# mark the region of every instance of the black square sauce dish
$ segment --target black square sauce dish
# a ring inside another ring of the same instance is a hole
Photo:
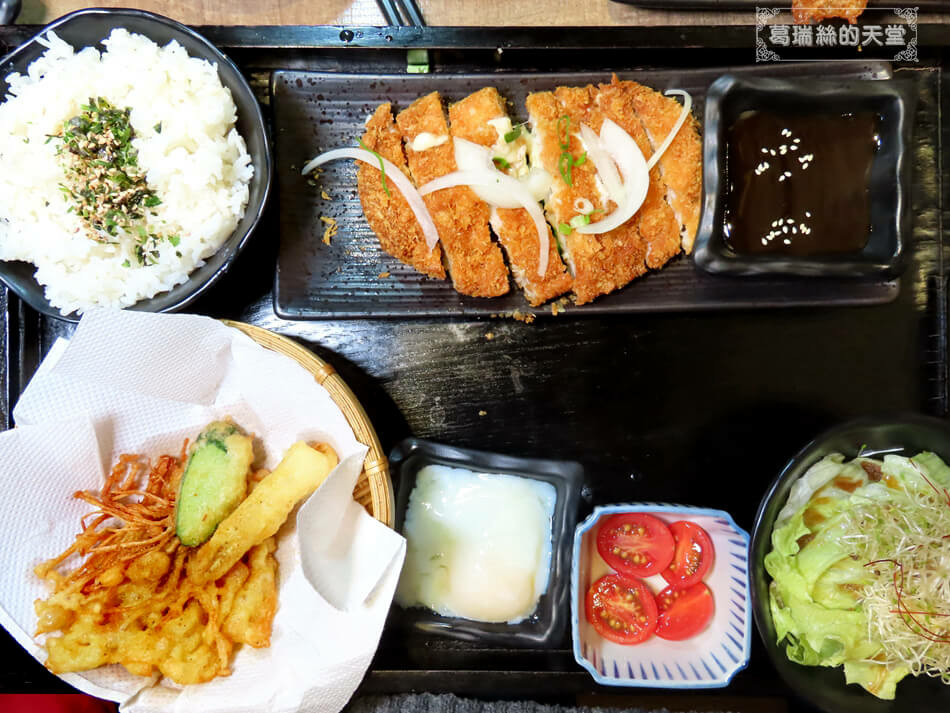
[[[808,276],[890,278],[899,274],[910,227],[910,201],[911,137],[916,96],[911,80],[856,80],[832,83],[813,78],[779,79],[746,78],[724,75],[711,84],[705,108],[704,165],[704,209],[696,246],[695,263],[708,272],[735,275],[786,274]]]
[[[410,438],[397,445],[390,454],[391,470],[397,478],[395,521],[396,530],[405,535],[410,498],[419,481],[426,481],[416,498],[415,512],[430,511],[440,505],[426,499],[431,487],[433,473],[449,474],[443,483],[460,482],[452,502],[477,514],[477,499],[469,499],[473,490],[468,482],[451,479],[469,477],[458,471],[430,470],[420,479],[420,473],[429,466],[466,470],[477,476],[486,475],[491,482],[512,482],[494,477],[499,475],[516,476],[515,486],[523,492],[542,492],[554,496],[550,520],[550,556],[547,569],[547,584],[532,611],[519,620],[489,621],[440,614],[420,604],[399,606],[399,593],[388,625],[492,645],[541,647],[557,643],[566,633],[570,615],[569,603],[571,550],[583,476],[583,466],[575,462],[516,457],[456,447]],[[430,555],[424,548],[431,543],[420,535],[415,547],[418,561],[433,560],[436,567],[446,562],[440,581],[431,576],[429,581],[452,582],[474,576],[458,566],[460,551],[472,553],[459,534],[457,543],[454,532],[438,543],[446,547]],[[493,537],[489,524],[463,514],[454,519],[449,517],[441,523],[473,532],[478,543]],[[506,588],[505,576],[481,570],[483,583],[472,590]],[[413,545],[411,541],[398,591],[404,591],[408,571],[419,572],[421,567],[409,564]],[[544,556],[538,558],[537,576],[544,574]],[[480,600],[469,605],[477,609],[484,595],[476,593],[473,597]],[[504,505],[497,510],[509,510],[508,500],[495,498]],[[509,543],[514,535],[507,529],[505,533]],[[423,533],[422,525],[417,525],[416,533]],[[511,588],[502,590],[507,597]],[[467,553],[461,561],[469,562]],[[469,524],[456,525],[467,519]],[[510,559],[507,551],[502,559]]]

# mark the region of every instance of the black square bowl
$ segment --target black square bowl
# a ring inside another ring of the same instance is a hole
[[[839,277],[895,277],[902,269],[905,244],[910,232],[910,199],[911,139],[916,96],[913,82],[897,80],[858,80],[830,83],[811,78],[782,79],[746,78],[724,75],[711,84],[705,107],[704,164],[704,209],[696,244],[695,263],[708,272],[735,275],[759,275],[774,274]],[[727,174],[728,130],[742,113],[757,110],[789,115],[811,115],[873,112],[879,116],[878,132],[881,144],[872,162],[869,189],[871,235],[864,249],[858,252],[808,256],[747,255],[735,253],[724,237],[724,223],[729,178]]]
[[[190,56],[206,60],[216,65],[220,82],[230,90],[237,111],[236,127],[244,139],[255,172],[249,184],[249,197],[244,216],[219,249],[189,275],[183,283],[126,308],[134,311],[165,312],[181,310],[202,295],[223,276],[250,238],[264,210],[270,188],[272,160],[270,144],[261,108],[249,84],[235,64],[206,39],[189,28],[163,16],[141,10],[94,8],[73,12],[44,27],[38,34],[0,60],[0,101],[8,92],[7,75],[14,72],[25,74],[30,64],[47,50],[38,40],[50,30],[77,49],[97,45],[118,27],[145,36],[162,47],[174,39]],[[0,261],[0,280],[35,310],[45,315],[70,321],[78,321],[80,316],[77,311],[65,316],[46,299],[43,286],[36,281],[34,264],[20,261]]]
[[[916,414],[901,414],[889,417],[868,417],[844,423],[819,435],[794,456],[775,479],[761,502],[755,520],[751,543],[749,564],[752,608],[756,624],[769,657],[782,678],[796,694],[827,713],[945,713],[950,710],[950,687],[934,678],[909,676],[898,683],[894,700],[879,700],[856,684],[847,684],[842,666],[833,667],[805,666],[792,662],[786,655],[786,640],[778,644],[769,602],[769,585],[771,580],[764,566],[764,557],[772,549],[771,538],[774,522],[787,500],[794,483],[815,463],[831,453],[840,453],[850,460],[861,452],[880,458],[888,452],[910,457],[922,451],[931,451],[945,459],[950,458],[950,424],[943,420]]]
[[[405,518],[410,495],[415,485],[418,472],[425,466],[434,465],[462,468],[481,473],[513,475],[549,483],[555,487],[556,498],[552,524],[551,566],[547,590],[541,595],[535,612],[529,617],[515,624],[482,622],[462,618],[442,616],[428,609],[415,607],[408,609],[394,607],[390,619],[390,624],[424,632],[495,645],[544,647],[557,643],[566,633],[571,614],[569,596],[572,545],[584,468],[577,462],[516,457],[482,451],[454,447],[420,439],[410,438],[403,441],[392,450],[389,457],[393,473],[397,475],[395,529],[403,534]]]

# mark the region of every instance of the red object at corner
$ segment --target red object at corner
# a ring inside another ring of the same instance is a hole
[[[103,700],[82,694],[0,694],[0,710],[4,713],[116,713],[118,708],[116,703]]]

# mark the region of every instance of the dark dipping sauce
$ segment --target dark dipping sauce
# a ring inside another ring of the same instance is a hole
[[[742,113],[728,130],[727,173],[728,196],[724,219],[724,235],[727,243],[736,253],[805,256],[859,252],[865,247],[870,236],[869,178],[873,161],[880,144],[878,129],[879,116],[875,113],[778,115],[759,110]]]

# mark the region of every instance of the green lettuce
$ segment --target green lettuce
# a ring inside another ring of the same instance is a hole
[[[922,473],[938,488],[950,487],[950,468],[933,453],[922,453],[911,459],[888,454],[883,461],[860,458],[845,463],[841,454],[830,455],[814,465],[792,489],[787,507],[781,512],[772,533],[772,549],[763,561],[772,581],[770,585],[770,608],[778,642],[785,641],[787,658],[802,665],[843,666],[847,683],[856,683],[880,698],[893,699],[897,683],[911,671],[906,664],[883,664],[874,660],[883,657],[883,644],[870,638],[868,619],[861,606],[862,592],[871,575],[853,552],[848,537],[855,534],[848,512],[857,503],[893,498],[895,491],[887,485],[890,477],[906,488],[930,488],[920,477]]]

